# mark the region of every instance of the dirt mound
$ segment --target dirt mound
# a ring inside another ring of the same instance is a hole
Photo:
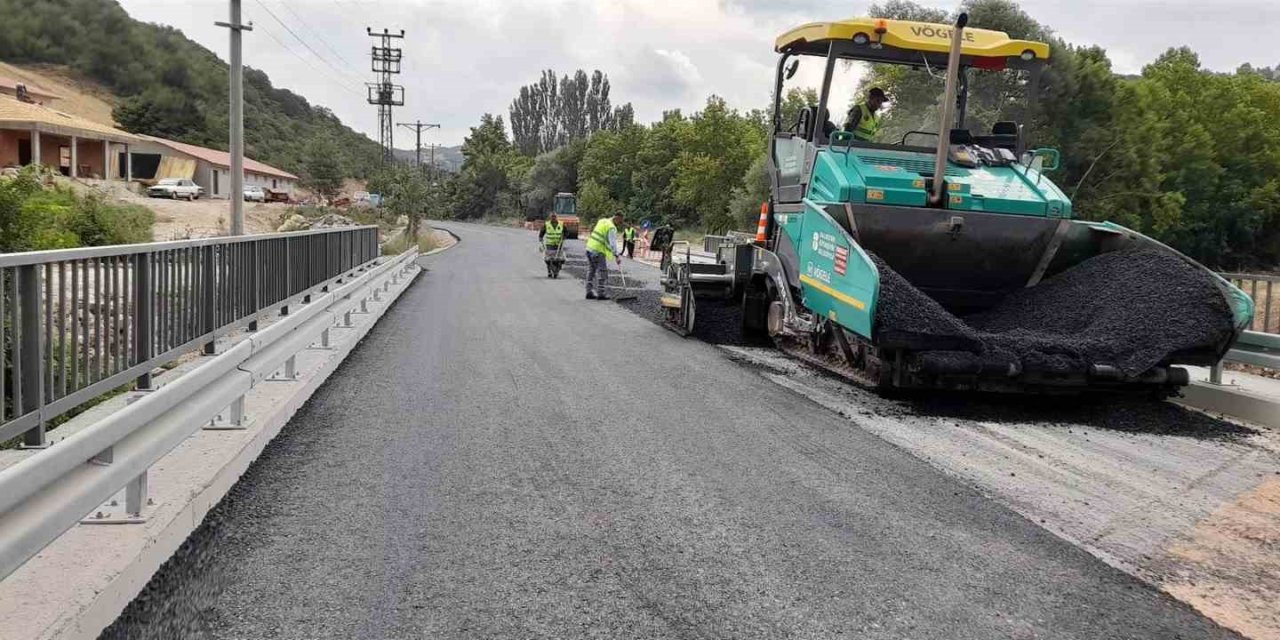
[[[1140,249],[1098,255],[1034,287],[1014,292],[993,309],[959,319],[873,256],[882,277],[876,317],[876,340],[883,345],[928,352],[921,356],[925,365],[939,371],[970,373],[1019,365],[1025,371],[1056,373],[1085,373],[1090,364],[1108,364],[1131,376],[1141,374],[1177,353],[1226,340],[1232,331],[1232,314],[1213,276],[1177,257],[1161,251]]]

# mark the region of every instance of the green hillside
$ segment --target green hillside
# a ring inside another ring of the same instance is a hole
[[[0,60],[17,63],[44,63],[64,65],[111,90],[121,99],[113,114],[125,130],[226,150],[228,134],[228,64],[174,28],[135,21],[113,0],[0,0]],[[331,112],[287,90],[274,87],[264,72],[245,68],[246,153],[253,158],[301,174],[306,150],[318,145],[338,150],[345,172],[363,178],[379,164],[379,144],[343,125]]]

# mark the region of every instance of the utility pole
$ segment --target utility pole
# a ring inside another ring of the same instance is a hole
[[[421,159],[422,144],[422,131],[434,128],[439,129],[441,124],[434,124],[422,123],[420,120],[412,123],[399,123],[399,126],[415,131],[416,135],[416,165],[421,172],[422,165]]]
[[[392,106],[404,106],[404,86],[392,84],[392,76],[401,74],[402,49],[391,47],[393,39],[404,39],[404,31],[395,34],[384,28],[381,33],[375,33],[372,28],[366,27],[367,34],[371,37],[380,39],[380,46],[373,46],[371,53],[372,64],[371,69],[377,76],[377,82],[368,84],[368,103],[379,106],[379,142],[384,148],[384,161],[390,163],[393,159],[393,138],[394,134]]]
[[[437,167],[434,161],[434,150],[442,145],[436,144],[430,144],[430,173],[434,179],[434,177],[436,174]]]
[[[243,160],[244,151],[242,43],[242,31],[252,31],[252,23],[246,25],[241,23],[241,0],[230,0],[230,11],[229,22],[215,22],[216,26],[228,28],[230,32],[230,83],[229,95],[230,113],[230,162],[231,182],[230,186],[231,220],[230,235],[244,235]]]

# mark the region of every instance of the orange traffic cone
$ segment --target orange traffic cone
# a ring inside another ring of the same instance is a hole
[[[755,239],[756,243],[763,245],[767,240],[768,205],[768,203],[766,202],[761,205],[760,215],[758,223],[757,233]]]

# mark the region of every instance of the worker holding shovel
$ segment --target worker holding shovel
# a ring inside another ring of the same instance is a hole
[[[607,300],[611,297],[605,292],[608,279],[608,261],[614,261],[621,268],[621,253],[618,242],[618,227],[623,221],[623,216],[619,213],[610,218],[601,218],[595,225],[586,243],[586,254],[588,261],[588,274],[586,280],[586,299],[595,299]]]

